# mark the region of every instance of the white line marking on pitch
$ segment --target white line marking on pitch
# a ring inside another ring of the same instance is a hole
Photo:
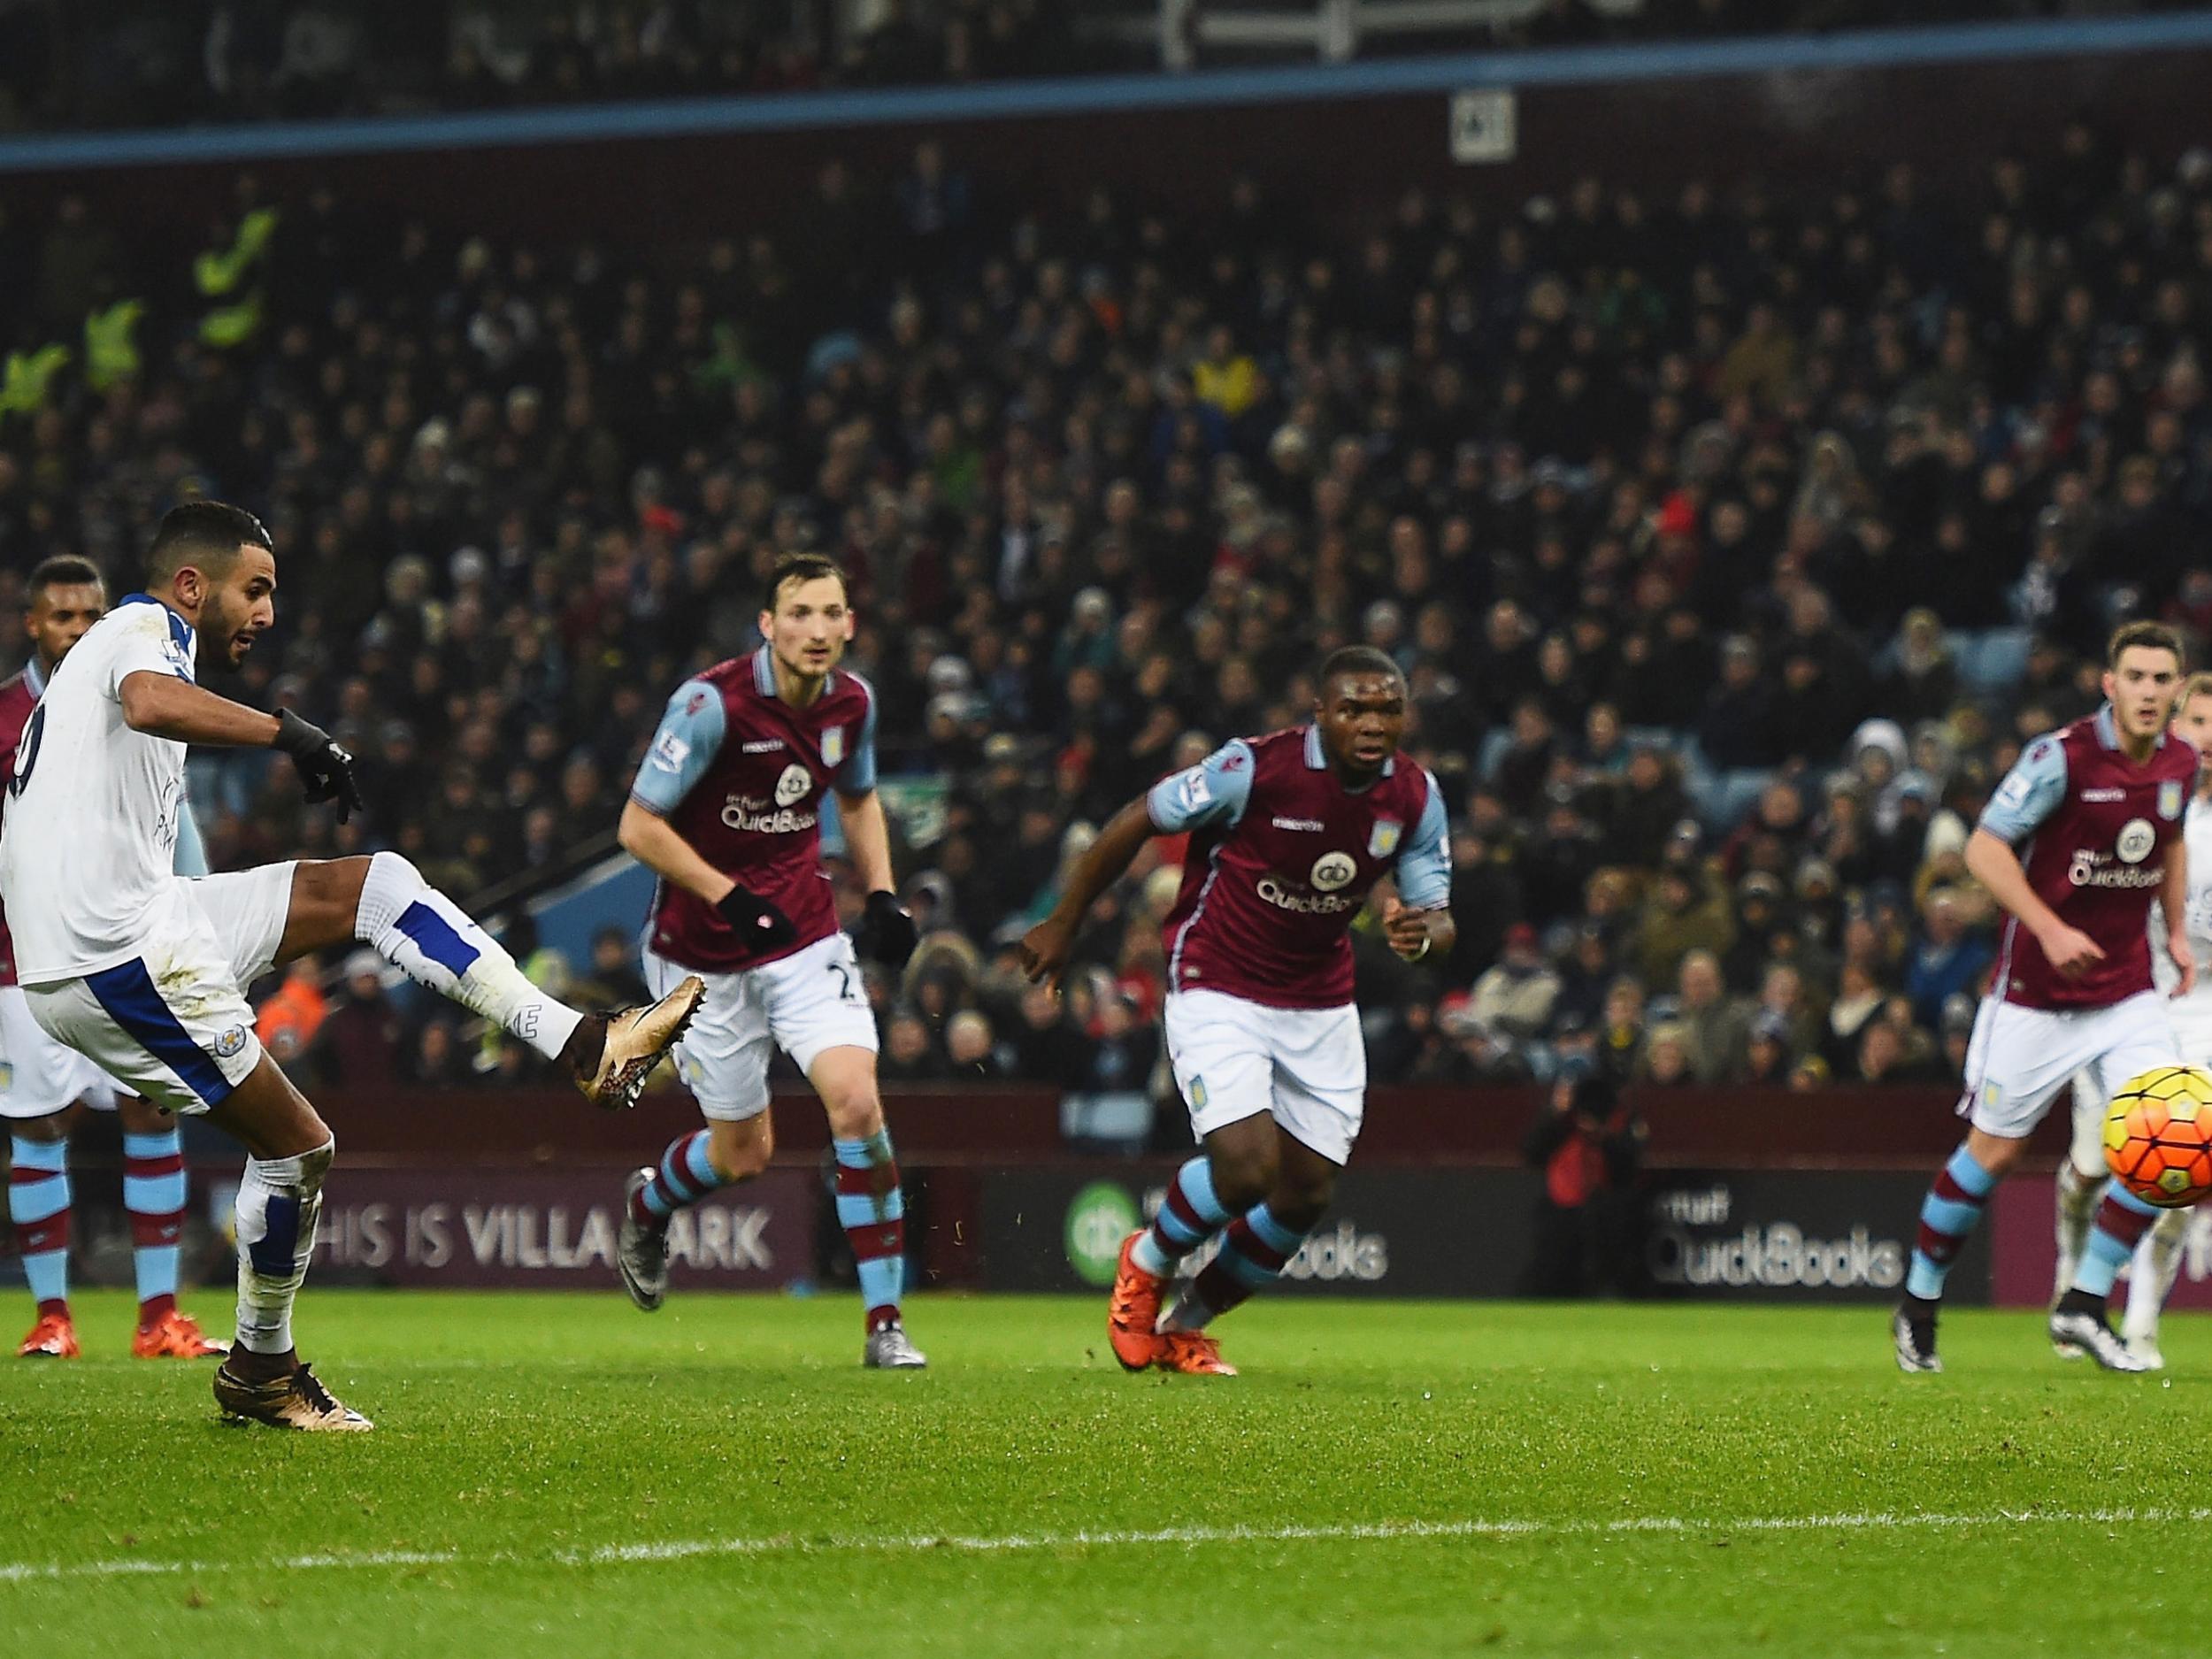
[[[0,1563],[0,1584],[132,1576],[187,1576],[452,1565],[616,1565],[771,1554],[966,1552],[986,1554],[1167,1546],[1658,1533],[1840,1532],[2049,1525],[2200,1524],[2212,1520],[2212,1509],[2123,1509],[1998,1510],[1974,1514],[1866,1512],[1739,1518],[1647,1517],[1580,1521],[1462,1519],[1302,1526],[1195,1526],[1140,1531],[1085,1531],[992,1536],[936,1534],[849,1535],[811,1539],[791,1535],[663,1541],[604,1546],[588,1550],[470,1555],[455,1549],[305,1555],[262,1563],[126,1560]]]

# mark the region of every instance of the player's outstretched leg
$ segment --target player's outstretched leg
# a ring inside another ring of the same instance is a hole
[[[237,1342],[214,1376],[214,1396],[227,1417],[287,1429],[316,1432],[366,1431],[373,1424],[334,1397],[296,1353],[291,1322],[293,1306],[311,1259],[325,1179],[335,1152],[330,1130],[265,1055],[252,1072],[210,1116],[245,1142],[250,1155],[235,1204],[238,1271]]]
[[[1203,1154],[1187,1162],[1175,1174],[1149,1226],[1131,1234],[1122,1245],[1109,1308],[1109,1343],[1118,1363],[1130,1371],[1148,1369],[1160,1358],[1162,1344],[1158,1330],[1163,1297],[1179,1263],[1223,1228],[1231,1217],[1216,1190],[1210,1156]]]
[[[1945,1281],[1961,1249],[1979,1222],[1991,1192],[2017,1156],[2024,1141],[2004,1140],[1974,1130],[1938,1173],[1922,1208],[1915,1249],[1909,1261],[1905,1295],[1893,1316],[1892,1329],[1898,1366],[1908,1372],[1939,1372],[1943,1368],[1937,1353],[1936,1322]]]
[[[2160,1314],[2177,1277],[2193,1212],[2186,1209],[2162,1213],[2136,1250],[2130,1270],[2130,1289],[2121,1330],[2126,1348],[2154,1371],[2165,1369],[2158,1340]]]
[[[2108,1300],[2117,1274],[2162,1211],[2109,1181],[2072,1285],[2062,1295],[2049,1318],[2049,1334],[2055,1348],[2071,1345],[2108,1370],[2136,1373],[2150,1369],[2145,1360],[2129,1350],[2108,1324]]]
[[[67,1261],[72,1202],[66,1138],[67,1110],[49,1117],[18,1121],[11,1138],[12,1171],[8,1202],[19,1256],[35,1305],[35,1325],[18,1348],[20,1357],[76,1358],[80,1354],[67,1300]]]
[[[565,1064],[586,1097],[606,1108],[634,1106],[647,1076],[695,1012],[705,987],[695,977],[684,979],[655,1004],[604,1017],[582,1013],[544,994],[526,977],[508,953],[448,897],[429,886],[409,860],[388,850],[373,856],[296,865],[280,961],[352,938],[367,944],[416,981],[492,1021],[547,1057]]]
[[[131,1351],[138,1358],[220,1358],[228,1346],[208,1338],[193,1318],[177,1307],[178,1269],[187,1186],[180,1137],[176,1118],[145,1102],[128,1095],[119,1098],[124,1154],[123,1197],[131,1228],[139,1313]]]
[[[626,1187],[624,1212],[617,1243],[617,1267],[626,1289],[637,1307],[650,1312],[662,1305],[667,1287],[667,1225],[675,1211],[697,1202],[710,1192],[752,1179],[766,1167],[772,1150],[772,1130],[764,1101],[758,1115],[737,1120],[716,1120],[710,1128],[680,1136],[669,1145],[658,1164],[634,1171]]]

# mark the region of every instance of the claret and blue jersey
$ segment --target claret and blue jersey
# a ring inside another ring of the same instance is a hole
[[[1305,726],[1229,742],[1196,765],[1162,780],[1148,795],[1151,820],[1161,831],[1192,833],[1180,889],[1164,926],[1171,990],[1210,989],[1274,1008],[1335,1008],[1353,1000],[1348,929],[1377,879],[1392,874],[1403,902],[1416,909],[1442,909],[1449,896],[1448,822],[1440,790],[1427,771],[1394,757],[1365,788],[1349,789],[1328,764],[1317,728]]]
[[[749,657],[731,659],[680,685],[671,698],[633,786],[631,798],[665,820],[709,863],[778,907],[799,929],[795,942],[771,953],[750,952],[719,911],[682,889],[664,882],[655,902],[649,942],[655,953],[691,969],[726,972],[795,954],[839,931],[833,892],[819,856],[819,810],[825,788],[854,797],[876,787],[875,694],[864,680],[842,669],[832,672],[813,703],[797,708],[777,696],[772,660],[765,645]]]

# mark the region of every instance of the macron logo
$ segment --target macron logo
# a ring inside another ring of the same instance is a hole
[[[2123,801],[2126,798],[2126,790],[2119,787],[2083,788],[2078,798],[2084,803],[2108,803]]]
[[[1289,831],[1317,833],[1322,832],[1325,826],[1320,820],[1276,817],[1271,820],[1275,828]]]
[[[781,751],[786,746],[782,740],[771,738],[747,741],[741,745],[741,753],[755,754]]]

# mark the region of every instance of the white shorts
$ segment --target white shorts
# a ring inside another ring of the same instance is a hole
[[[166,902],[157,902],[140,956],[88,976],[24,988],[31,1011],[40,1028],[111,1075],[119,1085],[172,1111],[196,1115],[219,1104],[252,1072],[263,1056],[244,988],[273,965],[289,910],[294,864],[288,863],[199,879],[174,878]]]
[[[1215,1130],[1266,1111],[1296,1141],[1340,1167],[1347,1163],[1363,1120],[1366,1069],[1363,1032],[1356,1006],[1306,1010],[1271,1008],[1213,990],[1172,992],[1166,999],[1164,1025],[1169,1057],[1200,1141]]]
[[[46,1117],[79,1100],[101,1110],[113,1110],[118,1094],[116,1083],[90,1061],[50,1037],[33,1019],[27,996],[19,986],[0,987],[0,1118],[23,1120]]]
[[[2089,1071],[2098,1093],[2107,1100],[2127,1079],[2154,1066],[2181,1063],[2182,1053],[2159,993],[2145,990],[2114,1005],[2075,1010],[2039,1010],[1984,998],[1977,1015],[1965,1064],[1966,1086],[1958,1108],[1975,1127],[1993,1135],[2019,1139],[2029,1135],[2077,1071]]]
[[[654,997],[664,996],[687,975],[698,972],[706,985],[705,999],[673,1052],[679,1076],[710,1121],[741,1121],[759,1115],[770,1104],[768,1070],[773,1047],[780,1047],[805,1073],[824,1052],[841,1046],[878,1051],[876,1024],[852,942],[841,931],[783,958],[754,969],[718,973],[689,969],[644,949],[643,975]]]

